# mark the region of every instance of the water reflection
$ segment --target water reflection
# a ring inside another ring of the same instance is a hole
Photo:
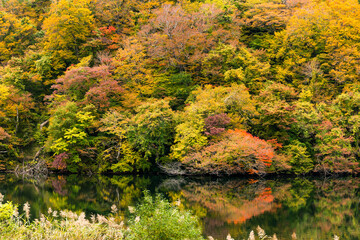
[[[290,239],[291,233],[296,232],[298,239],[330,239],[335,234],[344,239],[357,239],[360,234],[359,222],[360,218],[359,200],[359,193],[360,179],[355,178],[333,179],[308,179],[302,178],[267,180],[192,178],[169,178],[158,176],[111,176],[81,177],[76,175],[62,176],[52,176],[42,181],[35,181],[19,179],[12,175],[0,175],[0,192],[4,194],[7,200],[22,204],[28,201],[32,207],[31,216],[38,219],[40,212],[46,212],[49,207],[55,210],[68,209],[75,211],[85,211],[89,217],[93,213],[108,214],[112,204],[116,204],[123,214],[127,214],[127,206],[134,205],[141,198],[143,190],[148,189],[153,193],[160,192],[173,201],[181,199],[181,208],[190,209],[201,219],[205,235],[210,235],[218,239],[224,239],[229,232],[236,239],[244,239],[250,231],[260,225],[268,234],[277,233],[278,239]]]

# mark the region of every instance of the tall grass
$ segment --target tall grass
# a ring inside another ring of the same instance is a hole
[[[30,206],[26,202],[23,207],[23,214],[19,215],[18,207],[10,202],[2,203],[4,196],[0,194],[0,240],[27,239],[27,240],[38,239],[60,240],[67,239],[85,240],[126,239],[152,239],[156,240],[169,239],[190,239],[203,240],[198,219],[187,211],[181,211],[178,207],[171,204],[159,195],[154,198],[151,197],[149,193],[145,192],[145,196],[142,203],[135,208],[130,208],[132,215],[127,222],[126,227],[122,218],[116,216],[117,209],[115,205],[111,208],[112,214],[106,217],[101,215],[92,215],[88,220],[83,212],[78,214],[68,210],[64,210],[59,212],[49,209],[47,213],[40,215],[40,219],[30,220]]]
[[[17,208],[12,203],[8,202],[8,203],[0,205],[0,239],[55,239],[77,239],[81,240],[98,239],[124,239],[125,229],[122,222],[118,222],[112,217],[106,217],[99,215],[92,217],[90,221],[86,219],[84,213],[78,214],[67,210],[59,212],[49,210],[48,215],[41,214],[40,219],[36,219],[31,222],[29,213],[30,207],[28,204],[24,204],[24,214],[19,215]],[[9,211],[12,211],[12,215],[9,218]]]

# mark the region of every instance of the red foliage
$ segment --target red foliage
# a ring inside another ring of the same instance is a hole
[[[102,36],[108,35],[114,33],[116,30],[116,28],[112,26],[108,26],[110,27],[100,27],[99,30],[100,31]]]
[[[65,168],[67,167],[66,160],[69,159],[69,155],[66,153],[62,153],[57,155],[56,155],[53,162],[52,162],[51,166],[56,169],[61,170],[67,169]]]
[[[118,102],[125,90],[119,85],[117,81],[110,78],[112,74],[110,70],[110,66],[103,65],[96,67],[91,68],[89,67],[84,67],[72,69],[66,72],[64,76],[63,76],[57,80],[57,84],[52,86],[55,90],[53,96],[58,94],[62,94],[67,96],[73,101],[81,102],[87,104],[91,103],[100,109],[105,110],[111,105],[111,102]]]
[[[95,105],[98,109],[102,109],[110,107],[111,101],[119,102],[124,91],[124,89],[120,86],[118,85],[117,81],[113,80],[104,80],[106,81],[102,81],[97,85],[93,87],[87,92],[85,96],[86,98],[86,103],[91,103]]]
[[[79,100],[83,99],[87,91],[95,84],[99,81],[108,79],[112,75],[108,66],[101,66],[97,67],[92,68],[88,67],[75,68],[70,70],[65,73],[65,75],[56,80],[56,84],[51,87],[55,89],[54,94],[63,94],[68,95],[75,100]]]
[[[143,26],[139,35],[145,44],[150,57],[155,60],[157,65],[163,65],[169,67],[174,67],[182,70],[184,69],[196,73],[196,69],[200,66],[202,60],[209,51],[219,42],[227,43],[233,37],[234,31],[225,30],[217,21],[218,17],[224,12],[212,5],[204,4],[199,11],[188,13],[181,6],[166,4],[161,8],[153,13],[157,16],[150,20],[148,24]]]
[[[87,45],[91,46],[100,50],[106,49],[109,50],[119,49],[119,44],[121,40],[122,36],[118,34],[115,27],[111,26],[108,27],[101,27],[97,29],[94,33],[97,37],[87,43]]]
[[[210,116],[205,119],[205,127],[206,131],[205,134],[211,136],[218,135],[223,132],[225,131],[225,127],[230,123],[231,119],[224,113],[220,114],[218,114]]]
[[[66,179],[62,176],[57,176],[57,178],[53,180],[52,181],[52,186],[54,187],[54,191],[59,194],[59,195],[64,196],[68,194],[68,191],[66,189],[62,189],[65,187],[66,183]]]
[[[248,133],[244,130],[234,129],[236,130],[229,130],[229,133],[232,133],[239,138],[238,141],[239,144],[244,144],[248,155],[252,155],[256,157],[259,161],[263,162],[265,166],[271,166],[271,164],[272,160],[275,155],[274,151],[270,144],[269,144],[265,141],[253,136],[249,133]]]

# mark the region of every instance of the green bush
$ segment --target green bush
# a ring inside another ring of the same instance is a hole
[[[176,206],[172,206],[168,201],[162,198],[159,194],[154,198],[147,192],[145,192],[145,196],[142,203],[137,207],[131,219],[128,224],[129,229],[127,239],[136,239],[159,240],[174,240],[189,239],[193,240],[198,239],[203,239],[198,221],[196,217],[192,216],[190,212],[180,210]]]
[[[0,202],[0,221],[4,221],[10,219],[14,212],[15,207],[14,206],[12,203],[13,202],[8,202],[4,204],[1,204]]]

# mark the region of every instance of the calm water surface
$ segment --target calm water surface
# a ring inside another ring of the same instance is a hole
[[[18,204],[31,203],[31,216],[38,219],[40,212],[45,213],[50,206],[53,210],[69,209],[75,211],[85,211],[89,217],[93,213],[108,214],[112,204],[116,204],[123,214],[127,215],[127,206],[134,206],[141,199],[143,190],[147,189],[154,193],[158,192],[163,193],[171,202],[181,198],[181,207],[192,210],[202,221],[204,236],[212,236],[218,239],[225,239],[228,233],[237,240],[247,238],[248,233],[259,225],[270,235],[276,232],[278,239],[291,239],[291,234],[295,231],[299,239],[331,239],[335,233],[342,239],[360,239],[360,178],[322,179],[292,178],[267,180],[211,178],[172,178],[161,176],[103,176],[87,177],[75,175],[63,176],[51,176],[45,180],[37,181],[26,180],[7,174],[0,175],[0,192],[5,195],[5,199]]]

